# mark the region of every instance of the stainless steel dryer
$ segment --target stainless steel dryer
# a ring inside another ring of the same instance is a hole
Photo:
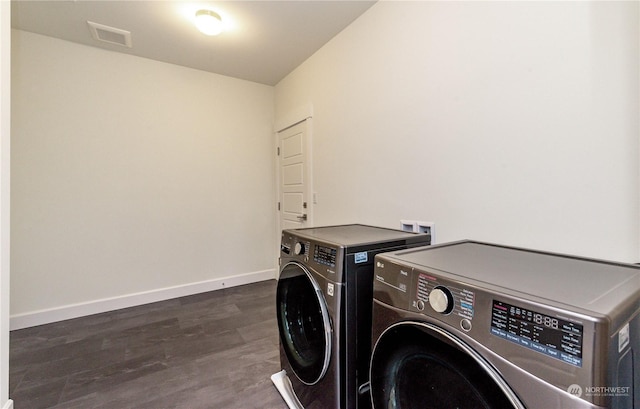
[[[401,251],[376,256],[373,317],[373,349],[370,369],[372,405],[374,409],[448,408],[525,408],[532,409],[585,408],[640,409],[640,267],[468,241]]]
[[[277,289],[277,318],[279,327],[282,371],[278,376],[288,388],[278,388],[291,407],[331,409],[362,409],[370,406],[368,390],[358,388],[367,383],[371,343],[371,318],[374,257],[377,253],[430,244],[430,236],[376,227],[353,224],[282,231],[280,273]]]

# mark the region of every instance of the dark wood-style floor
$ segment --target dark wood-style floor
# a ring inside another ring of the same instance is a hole
[[[144,408],[155,409],[182,408],[186,409],[263,408],[284,409],[286,405],[271,382],[270,375],[279,371],[278,338],[275,311],[275,293],[276,281],[272,280],[75,319],[11,332],[10,337],[10,395],[16,409],[86,409]]]

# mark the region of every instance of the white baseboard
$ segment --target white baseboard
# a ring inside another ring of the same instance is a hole
[[[8,400],[5,404],[2,409],[13,409],[13,402],[12,400]]]
[[[10,316],[10,330],[16,330],[89,315],[176,298],[210,291],[268,280],[277,278],[274,269],[260,271],[210,280],[126,295],[71,305]]]

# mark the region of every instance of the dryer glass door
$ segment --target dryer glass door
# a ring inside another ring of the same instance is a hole
[[[371,395],[374,409],[392,408],[403,409],[448,409],[452,408],[503,409],[524,408],[515,395],[498,374],[475,352],[456,338],[437,327],[423,323],[407,322],[392,326],[381,335],[375,346],[371,363]]]
[[[296,375],[303,383],[311,385],[321,380],[328,368],[331,350],[331,326],[326,304],[319,286],[305,267],[296,263],[289,263],[282,268],[277,287],[277,315],[281,344],[286,354],[288,361]]]

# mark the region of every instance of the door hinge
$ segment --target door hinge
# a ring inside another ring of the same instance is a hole
[[[280,202],[278,202],[277,207],[278,207],[278,211],[282,210],[281,209],[281,205]]]
[[[280,147],[277,147],[277,156],[280,156]]]
[[[306,209],[307,207],[307,202],[303,202],[303,208]]]

